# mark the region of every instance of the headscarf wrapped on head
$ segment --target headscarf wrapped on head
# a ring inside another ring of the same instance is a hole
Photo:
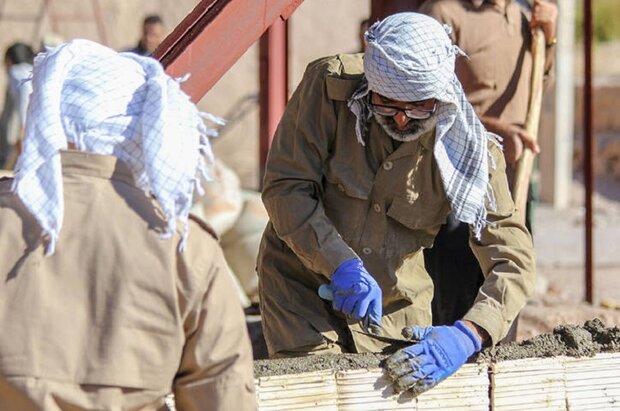
[[[184,247],[188,230],[187,221],[194,188],[200,188],[200,177],[209,178],[209,168],[213,158],[208,138],[215,131],[207,129],[197,108],[180,88],[178,82],[166,75],[158,60],[129,53],[121,53],[87,40],[73,40],[36,57],[33,72],[33,91],[28,112],[22,153],[17,162],[13,189],[40,225],[47,241],[46,254],[53,253],[62,227],[64,211],[63,184],[59,150],[66,149],[69,142],[75,144],[77,150],[115,156],[128,166],[138,187],[153,195],[161,206],[169,229],[162,235],[169,238],[176,230],[177,218],[184,224],[180,249]]]
[[[367,104],[368,92],[372,91],[396,101],[409,102],[421,101],[433,98],[437,100],[437,120],[434,152],[446,194],[455,217],[460,221],[470,224],[478,239],[486,222],[485,198],[488,194],[490,206],[494,207],[493,197],[488,178],[488,164],[487,133],[465,96],[461,85],[454,72],[456,55],[465,55],[451,40],[448,35],[450,28],[425,15],[407,12],[392,15],[370,27],[365,36],[368,44],[364,59],[365,79],[349,101],[349,107],[357,117],[356,134],[359,142],[363,144],[371,114]]]

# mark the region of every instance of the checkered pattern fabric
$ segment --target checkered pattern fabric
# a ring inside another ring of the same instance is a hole
[[[349,101],[349,107],[357,117],[356,132],[358,139],[362,145],[370,114],[367,105],[367,95],[370,90],[394,100],[408,102],[434,98],[438,100],[437,113],[436,140],[434,155],[439,168],[446,193],[456,218],[471,225],[478,239],[486,221],[485,196],[492,197],[488,180],[488,135],[465,96],[461,85],[454,72],[455,59],[457,55],[464,54],[457,46],[453,45],[448,35],[450,28],[442,25],[432,18],[418,13],[398,13],[374,24],[366,33],[368,45],[364,60],[365,80]]]
[[[64,209],[60,154],[59,150],[66,149],[68,142],[74,143],[78,150],[115,156],[128,165],[139,188],[155,196],[164,211],[168,226],[167,237],[176,231],[177,218],[185,224],[179,248],[183,249],[187,235],[187,220],[194,188],[200,186],[200,177],[210,178],[209,167],[213,159],[208,136],[214,134],[205,125],[196,107],[181,90],[178,82],[166,75],[158,60],[129,53],[120,53],[88,40],[73,40],[36,57],[33,72],[33,91],[28,111],[22,154],[17,162],[13,189],[38,222],[48,240],[46,254],[52,254],[62,226]]]

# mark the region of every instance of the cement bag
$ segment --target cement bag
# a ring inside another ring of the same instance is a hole
[[[221,237],[221,245],[228,263],[235,274],[245,292],[252,302],[258,302],[258,277],[256,271],[256,262],[262,234],[268,221],[268,216],[258,192],[243,191],[244,207],[235,225]]]

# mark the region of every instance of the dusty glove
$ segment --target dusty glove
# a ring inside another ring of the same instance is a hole
[[[388,375],[394,382],[395,389],[399,391],[411,390],[413,394],[417,395],[432,388],[440,382],[458,370],[467,360],[473,354],[481,350],[481,341],[477,335],[461,321],[456,321],[453,326],[419,327],[407,327],[402,333],[420,341],[409,347],[400,350],[386,360],[386,368]]]
[[[357,258],[353,258],[342,263],[335,271],[332,276],[330,287],[333,294],[333,306],[335,310],[340,311],[357,321],[367,316],[370,323],[379,327],[381,326],[382,308],[382,293],[381,289],[369,272],[365,269],[361,260]]]

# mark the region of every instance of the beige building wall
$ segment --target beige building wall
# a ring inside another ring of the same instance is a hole
[[[254,44],[202,100],[200,106],[204,109],[218,115],[230,118],[243,109],[248,109],[246,115],[226,129],[214,144],[216,154],[222,158],[239,173],[244,186],[254,188],[258,186],[258,110],[257,99],[259,88],[258,44]],[[324,56],[345,52],[357,51],[359,47],[358,34],[360,21],[365,18],[370,11],[370,0],[305,0],[298,8],[289,20],[289,93],[293,92],[301,79],[306,66],[309,62]]]
[[[32,44],[37,48],[43,35],[55,31],[65,39],[82,38],[103,42],[94,20],[94,4],[99,3],[105,26],[107,45],[120,50],[135,46],[140,35],[141,23],[144,16],[151,13],[159,13],[164,19],[169,32],[197,5],[198,0],[97,0],[53,0],[50,8],[43,10],[44,0],[5,0],[0,11],[0,50],[4,50],[16,40]],[[254,188],[258,186],[258,109],[257,98],[259,89],[258,78],[258,46],[254,44],[213,88],[199,104],[202,109],[234,120],[214,143],[216,154],[227,162],[240,175],[243,186]],[[290,19],[290,88],[291,94],[302,76],[307,63],[322,56],[358,50],[358,24],[370,11],[370,0],[305,0]],[[0,99],[4,98],[7,77],[0,74]]]

